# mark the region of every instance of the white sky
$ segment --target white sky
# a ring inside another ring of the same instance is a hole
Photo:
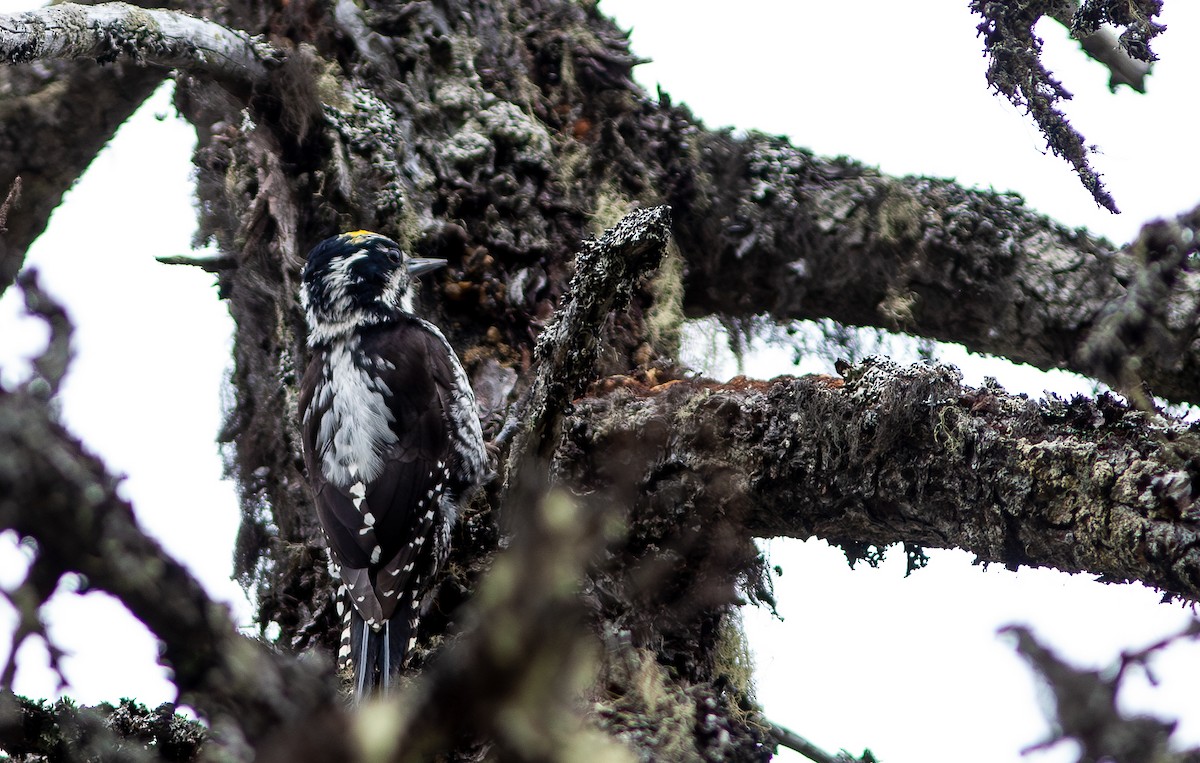
[[[634,52],[656,60],[636,72],[652,91],[656,80],[709,124],[788,134],[796,144],[827,155],[846,154],[890,172],[954,177],[964,184],[1020,191],[1034,207],[1062,221],[1127,241],[1147,218],[1180,212],[1199,201],[1200,152],[1194,147],[1194,75],[1200,63],[1200,8],[1177,0],[1167,3],[1169,31],[1155,44],[1162,59],[1143,97],[1125,90],[1109,95],[1105,70],[1083,59],[1055,25],[1042,26],[1052,67],[1076,98],[1067,111],[1100,153],[1094,161],[1125,214],[1115,217],[1097,208],[1065,163],[1044,153],[1044,142],[1026,117],[986,90],[981,46],[965,2],[774,2],[746,0],[736,4],[691,0],[602,0],[602,8],[633,28]],[[982,571],[962,552],[935,552],[931,566],[904,580],[901,552],[878,570],[848,570],[840,552],[819,543],[775,540],[765,546],[784,574],[776,583],[783,623],[751,610],[746,625],[758,665],[758,693],[769,717],[831,751],[869,747],[884,761],[1011,761],[1045,734],[1030,673],[994,631],[1003,624],[1023,621],[1073,660],[1097,667],[1184,624],[1188,614],[1139,586],[1106,586],[1052,571]],[[238,508],[214,446],[229,359],[231,323],[207,273],[158,265],[153,257],[188,252],[195,224],[190,185],[191,128],[175,118],[165,88],[131,121],[75,187],[28,258],[75,318],[77,357],[61,399],[68,425],[118,473],[141,521],[247,623],[251,608],[228,576]],[[54,638],[72,654],[65,665],[73,698],[88,703],[130,696],[151,705],[172,698],[149,635],[118,606],[100,595],[79,596],[57,596],[49,614]],[[1123,701],[1181,719],[1179,744],[1200,745],[1200,712],[1192,696],[1200,680],[1200,653],[1186,646],[1159,660],[1161,688],[1135,687]],[[949,348],[944,356],[964,367],[969,384],[991,374],[1013,391],[1087,390],[1091,384],[1065,374],[1048,375]],[[40,328],[18,318],[12,293],[0,301],[0,363],[11,380],[42,339]],[[52,697],[55,688],[39,644],[20,653],[19,693]],[[746,372],[760,377],[791,371],[790,352],[766,349],[748,359]],[[21,555],[8,536],[0,536],[0,584],[20,580]],[[1028,759],[1052,762],[1074,760],[1068,745]],[[8,633],[12,612],[1,611],[0,631]],[[19,9],[18,0],[0,0],[0,12]],[[728,357],[711,372],[733,373]]]

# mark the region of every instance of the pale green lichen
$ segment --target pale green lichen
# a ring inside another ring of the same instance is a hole
[[[632,201],[618,190],[612,180],[605,180],[601,185],[589,217],[589,230],[592,235],[598,237],[622,219],[633,207]]]
[[[660,356],[678,359],[682,340],[682,332],[685,319],[683,308],[684,285],[683,281],[684,271],[683,259],[672,239],[657,272],[649,283],[649,290],[653,297],[653,302],[646,315],[646,326],[649,342]]]
[[[473,114],[440,147],[440,153],[448,162],[464,170],[480,166],[489,166],[495,163],[496,145],[503,145],[513,150],[516,163],[541,167],[548,170],[552,164],[553,147],[549,134],[541,124],[514,104],[504,101],[499,101]]]
[[[920,239],[924,208],[916,196],[899,183],[893,183],[884,195],[876,216],[879,236],[884,243],[897,247],[914,244]]]
[[[906,330],[915,325],[916,319],[915,312],[920,302],[919,298],[914,292],[907,290],[902,291],[894,286],[889,286],[885,297],[876,308],[879,314],[888,324],[892,328],[898,330]]]
[[[383,232],[393,236],[404,246],[410,241],[419,227],[410,210],[406,211],[405,194],[401,179],[406,178],[415,186],[432,185],[434,177],[422,173],[419,163],[409,162],[401,168],[401,162],[409,153],[408,147],[398,144],[398,138],[403,132],[395,113],[389,105],[368,89],[357,88],[346,91],[342,107],[325,102],[325,118],[345,144],[352,160],[364,161],[371,167],[370,175],[384,180],[383,184],[370,198],[357,200],[363,210],[372,210],[379,221],[385,223]]]
[[[754,664],[740,614],[730,611],[723,617],[718,630],[715,657],[715,673],[728,679],[731,687],[739,699],[743,699],[748,703],[755,703]],[[745,722],[750,714],[735,704],[732,710],[741,717],[735,719]]]
[[[312,51],[312,57],[317,63],[314,86],[320,100],[323,104],[336,109],[346,110],[351,106],[342,83],[343,77],[340,67],[336,62],[325,59],[316,54],[315,47]]]
[[[697,711],[695,701],[685,692],[669,680],[664,667],[660,665],[650,651],[629,646],[610,654],[603,677],[605,695],[594,703],[594,714],[601,729],[627,744],[642,761],[667,760],[685,763],[702,759],[695,745],[694,729]]]

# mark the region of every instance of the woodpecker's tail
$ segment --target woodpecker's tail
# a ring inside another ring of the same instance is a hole
[[[418,611],[406,597],[400,601],[393,617],[378,629],[368,626],[358,612],[351,606],[347,607],[348,621],[342,637],[342,646],[339,652],[345,661],[344,665],[352,667],[354,696],[357,702],[377,691],[387,693],[395,684],[395,680],[403,667],[415,636],[419,615]]]

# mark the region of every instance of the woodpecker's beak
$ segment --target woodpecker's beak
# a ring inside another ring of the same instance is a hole
[[[404,262],[408,272],[414,278],[446,266],[448,260],[433,258],[409,258]]]

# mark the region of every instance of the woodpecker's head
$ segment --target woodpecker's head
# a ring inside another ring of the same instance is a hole
[[[327,341],[361,327],[391,320],[401,313],[412,311],[412,284],[413,278],[446,265],[446,260],[407,257],[395,241],[379,234],[360,230],[328,238],[317,245],[310,253],[302,274],[301,302],[305,310],[310,332],[310,343]]]

